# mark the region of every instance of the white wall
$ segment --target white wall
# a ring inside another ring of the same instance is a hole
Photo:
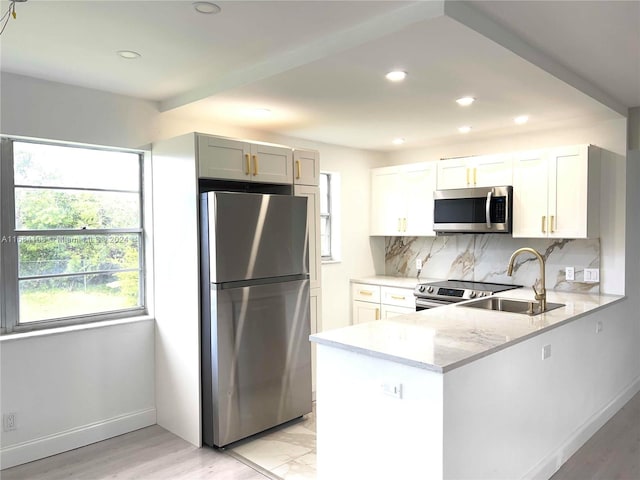
[[[66,327],[65,333],[45,334],[37,333],[0,337],[0,375],[1,381],[0,412],[17,414],[17,430],[2,433],[0,444],[0,467],[5,468],[55,454],[146,426],[155,424],[153,319],[106,326]]]

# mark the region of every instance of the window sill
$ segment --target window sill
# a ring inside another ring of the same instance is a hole
[[[336,264],[341,263],[341,260],[335,259],[328,259],[324,260],[324,259],[320,261],[322,265],[329,264]]]
[[[111,320],[60,327],[55,327],[46,329],[17,333],[11,333],[0,335],[0,343],[29,338],[42,337],[61,334],[78,331],[94,329],[139,322],[154,321],[153,317],[149,315],[142,315],[123,319]]]

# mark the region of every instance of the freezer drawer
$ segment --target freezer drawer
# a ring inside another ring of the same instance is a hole
[[[211,290],[211,321],[203,321],[203,443],[220,447],[311,412],[311,360],[309,336],[310,330],[309,279],[219,290],[215,284]]]

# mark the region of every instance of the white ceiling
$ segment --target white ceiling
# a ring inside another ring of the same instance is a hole
[[[463,139],[571,125],[618,117],[627,108],[640,105],[640,1],[562,2],[487,1],[473,2],[333,1],[217,1],[223,10],[215,16],[195,13],[191,1],[76,1],[30,0],[16,4],[17,20],[11,20],[0,40],[0,67],[4,71],[123,94],[158,102],[159,108],[183,116],[233,124],[324,142],[377,150],[415,147],[463,140],[456,127],[467,124],[474,127]],[[409,74],[405,83],[391,85],[383,76],[391,68],[404,68]],[[453,101],[463,95],[474,95],[478,102],[466,109]],[[246,113],[254,108],[271,108],[272,118],[257,118]],[[143,54],[136,60],[121,59],[114,52],[125,49]],[[529,124],[515,127],[513,116],[530,114]],[[400,136],[408,141],[403,147],[392,146],[391,139]],[[0,1],[3,14],[9,2]]]

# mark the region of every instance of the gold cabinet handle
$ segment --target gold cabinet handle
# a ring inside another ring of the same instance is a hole
[[[257,155],[253,155],[253,167],[254,165],[253,174],[254,176],[258,175],[258,157]]]
[[[246,166],[246,170],[245,174],[248,175],[250,175],[251,171],[250,154],[245,154]]]
[[[300,160],[296,160],[296,168],[297,170],[296,179],[300,179],[301,177],[301,164]]]
[[[542,228],[542,233],[546,233],[546,216],[542,216],[542,224],[541,230]]]
[[[474,167],[473,170],[473,184],[476,185],[477,181],[477,168]]]
[[[402,218],[398,217],[398,224],[397,231],[400,232],[402,231]]]
[[[469,181],[469,168],[466,168],[466,183],[468,186],[470,182]]]
[[[379,320],[380,318],[380,308],[376,308],[375,315],[375,320]]]
[[[400,300],[405,300],[405,296],[397,295],[391,295],[392,300],[393,299]]]
[[[364,290],[360,290],[359,293],[361,295],[368,296],[372,296],[373,292],[372,291]]]
[[[550,216],[550,232],[553,233],[555,232],[554,223],[554,215]]]
[[[406,232],[407,230],[407,218],[403,218],[403,232]]]

